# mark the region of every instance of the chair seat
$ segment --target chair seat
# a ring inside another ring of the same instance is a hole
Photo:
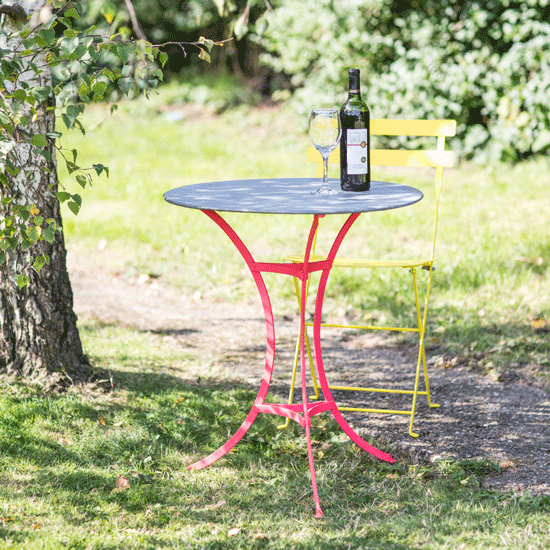
[[[397,268],[399,267],[406,268],[430,266],[432,260],[374,260],[350,258],[337,258],[333,262],[334,267],[367,268],[382,268],[386,267],[391,268]],[[286,256],[283,260],[294,262],[304,262],[304,256]],[[321,255],[310,255],[310,261],[321,261],[327,259]]]

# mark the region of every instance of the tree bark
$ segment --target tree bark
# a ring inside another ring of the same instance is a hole
[[[39,381],[48,386],[80,382],[89,378],[92,370],[89,362],[83,351],[77,327],[77,318],[73,310],[73,295],[66,264],[66,249],[62,231],[57,231],[52,244],[42,240],[28,250],[6,250],[6,260],[0,268],[0,372]],[[12,142],[10,159],[20,170],[16,177],[8,175],[9,187],[0,186],[0,194],[14,196],[13,202],[5,207],[0,204],[0,219],[11,214],[14,205],[35,205],[44,219],[52,218],[62,228],[60,206],[57,196],[57,169],[53,142],[49,141],[46,147],[51,158],[47,161],[27,140],[34,135],[55,131],[54,95],[51,75],[47,69],[37,77],[32,70],[26,77],[31,85],[51,86],[50,98],[37,108],[38,116],[24,127],[17,127],[15,136],[23,139]],[[45,5],[44,0],[19,0],[28,15],[38,14]],[[50,258],[38,274],[30,266],[37,255],[45,252]],[[3,30],[10,26],[17,28],[20,23],[5,11]],[[23,271],[30,277],[30,282],[22,288],[17,285],[16,276]],[[20,45],[15,37],[11,42],[2,44],[16,54]]]

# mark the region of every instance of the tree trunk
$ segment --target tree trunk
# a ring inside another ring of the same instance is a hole
[[[66,264],[66,250],[62,231],[57,231],[52,245],[43,239],[28,250],[6,250],[6,260],[0,268],[0,372],[40,381],[48,386],[79,382],[89,378],[91,371],[90,363],[84,354],[76,324],[77,318],[73,310],[73,296]],[[14,140],[9,158],[20,170],[16,176],[8,176],[8,189],[0,184],[0,194],[14,197],[13,202],[5,207],[0,204],[0,220],[11,214],[14,205],[35,205],[44,219],[53,218],[60,229],[62,225],[59,201],[57,197],[57,170],[53,142],[49,141],[46,148],[50,156],[49,161],[28,142]],[[34,135],[54,131],[55,119],[53,87],[50,73],[47,69],[37,77],[31,70],[26,80],[33,86],[50,86],[51,92],[48,100],[37,107],[38,115],[24,127],[16,128],[16,134],[27,140]],[[28,14],[39,13],[45,4],[44,0],[21,0],[20,4]],[[32,269],[34,257],[45,252],[50,258],[39,273]],[[17,275],[24,271],[31,281],[21,289],[16,282]],[[16,53],[20,45],[16,38],[1,45]],[[4,15],[3,31],[8,25],[17,26],[17,20]]]

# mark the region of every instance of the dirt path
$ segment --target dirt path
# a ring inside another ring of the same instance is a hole
[[[345,417],[360,433],[383,437],[424,462],[447,456],[462,458],[490,458],[503,466],[502,473],[486,481],[486,486],[519,491],[529,490],[533,494],[550,494],[550,394],[537,386],[516,382],[504,383],[457,368],[437,368],[431,356],[431,385],[433,398],[440,408],[428,409],[424,398],[419,398],[415,426],[421,437],[414,439],[408,435],[408,416],[355,413],[345,413]],[[205,300],[194,301],[174,290],[144,276],[131,279],[90,266],[90,258],[78,258],[69,252],[69,269],[75,297],[75,310],[81,319],[94,318],[109,323],[117,323],[148,331],[161,331],[165,344],[197,355],[210,369],[210,376],[235,377],[257,385],[261,377],[265,351],[265,325],[258,301],[247,304],[212,303]],[[331,383],[372,385],[375,379],[389,385],[411,379],[415,363],[415,352],[378,336],[362,334],[343,341],[337,333],[323,333],[325,369]],[[286,397],[297,326],[294,320],[279,317],[276,321],[277,341],[277,359],[273,390]],[[369,393],[368,398],[375,408],[390,401],[392,407],[401,407],[395,397],[373,397]],[[335,392],[336,400],[354,406],[354,394],[339,395]],[[187,378],[198,373],[184,373]]]

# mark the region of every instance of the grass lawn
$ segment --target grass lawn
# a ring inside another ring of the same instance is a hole
[[[158,336],[110,326],[88,324],[82,328],[84,343],[98,365],[115,369],[116,388],[109,394],[82,387],[64,395],[46,396],[37,388],[13,384],[0,387],[1,431],[0,539],[3,548],[148,549],[157,548],[234,549],[328,549],[368,548],[372,549],[545,548],[550,530],[550,498],[482,490],[480,481],[498,467],[490,462],[442,460],[426,467],[416,467],[404,456],[394,455],[399,461],[394,465],[378,462],[341,437],[341,432],[324,417],[315,417],[313,430],[314,450],[320,495],[325,517],[320,520],[313,518],[313,502],[303,435],[300,429],[278,430],[271,418],[262,417],[233,454],[199,473],[186,470],[187,465],[220,445],[255,394],[238,383],[207,381],[185,385],[162,373],[166,364],[184,369],[189,358],[176,357],[158,344]]]
[[[425,467],[414,466],[406,456],[393,465],[380,463],[340,437],[340,433],[326,417],[315,417],[314,433],[316,468],[324,519],[315,520],[303,436],[300,429],[277,430],[274,420],[263,417],[234,453],[201,472],[189,472],[185,466],[222,444],[255,393],[236,381],[217,382],[209,379],[182,384],[166,367],[181,373],[199,360],[191,354],[180,355],[161,345],[161,336],[85,320],[80,328],[85,347],[97,367],[111,370],[114,385],[108,393],[90,385],[61,395],[44,395],[39,388],[15,383],[0,383],[0,548],[51,549],[353,549],[543,549],[550,538],[550,498],[484,490],[480,482],[499,467],[491,462],[442,460]],[[98,178],[91,192],[83,190],[83,209],[77,217],[64,213],[67,242],[81,253],[109,247],[114,269],[133,273],[151,273],[190,296],[199,289],[208,299],[243,300],[255,289],[229,243],[206,216],[169,205],[162,200],[163,191],[192,182],[265,176],[314,175],[315,169],[303,161],[308,143],[304,122],[281,109],[235,109],[219,115],[198,113],[187,105],[167,107],[177,94],[172,89],[151,100],[124,103],[112,118],[99,106],[88,112],[86,137],[75,133],[64,138],[64,146],[78,149],[82,166],[100,162],[110,167],[110,178]],[[549,163],[541,161],[509,166],[461,166],[448,173],[442,206],[429,344],[450,368],[457,363],[500,375],[527,368],[533,377],[550,377],[548,333],[539,328],[550,319]],[[332,277],[327,311],[382,323],[400,316],[407,282],[406,273],[387,290],[384,272],[360,275],[344,271]],[[413,214],[362,216],[344,245],[376,256],[399,245],[419,246],[426,240]],[[295,242],[302,243],[310,221],[266,215],[259,224],[256,217],[243,215],[236,220],[253,252],[295,253]],[[273,280],[272,292],[293,307],[290,284]],[[328,235],[340,222],[329,217],[323,221]],[[79,188],[65,173],[61,180],[72,193]],[[422,184],[421,172],[406,182]]]

